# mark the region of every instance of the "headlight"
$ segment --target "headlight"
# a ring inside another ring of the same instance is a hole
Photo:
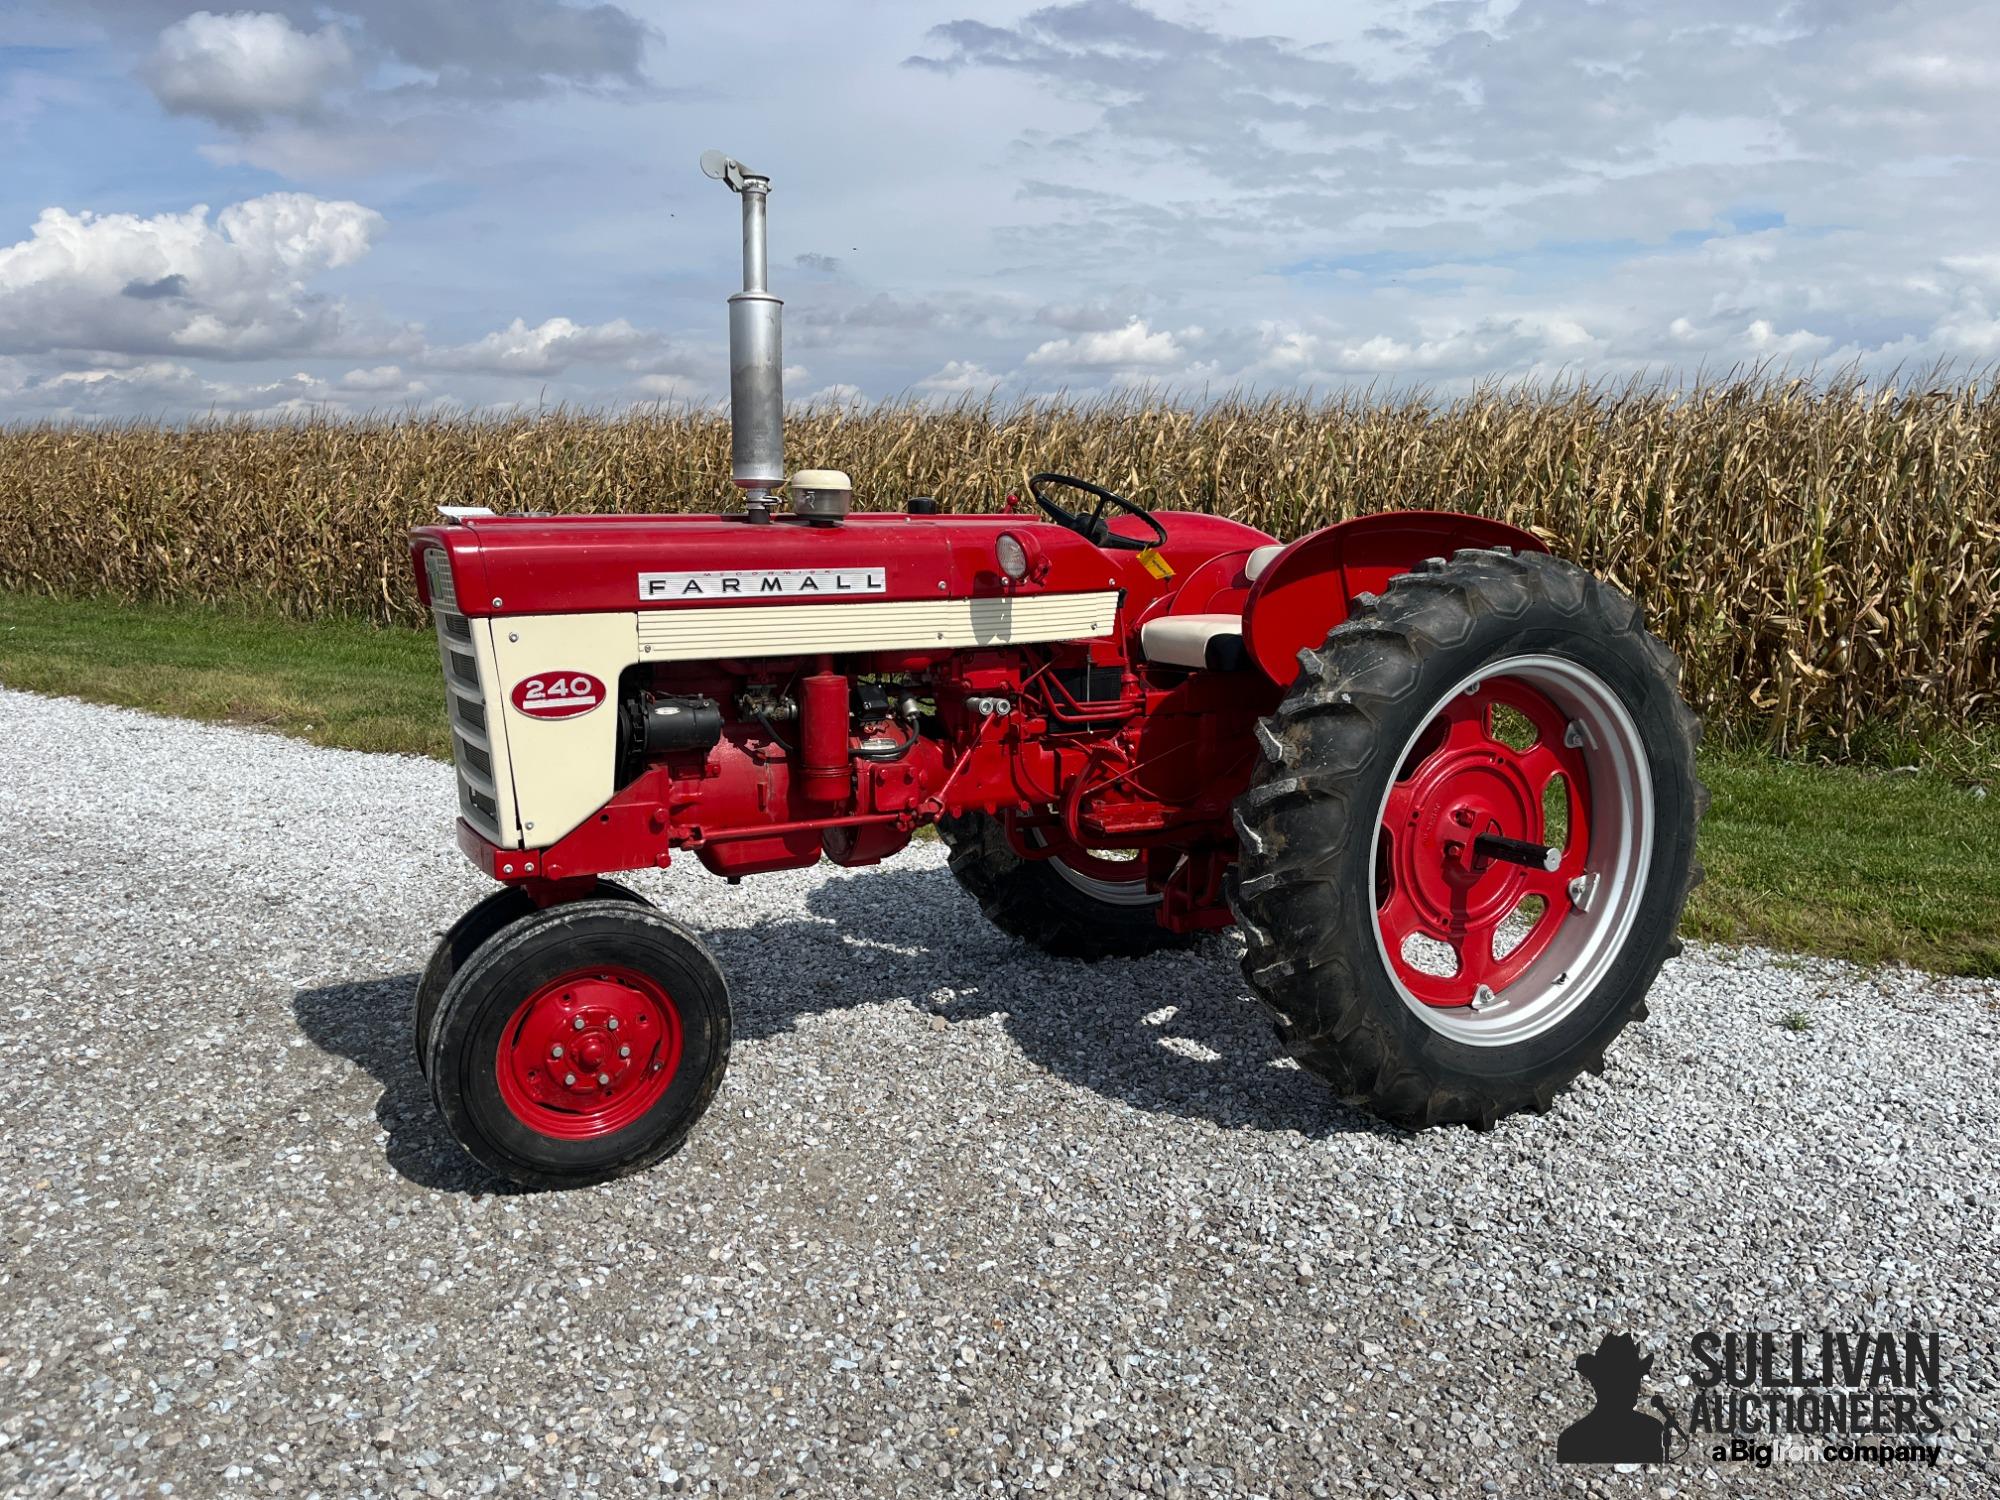
[[[1012,582],[1021,582],[1029,573],[1030,561],[1027,549],[1019,538],[1011,533],[1002,533],[994,544],[997,564],[1001,573]]]

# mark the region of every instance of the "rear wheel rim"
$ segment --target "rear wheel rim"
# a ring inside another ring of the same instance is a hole
[[[1147,888],[1144,854],[1121,859],[1108,858],[1086,851],[1068,856],[1052,856],[1048,861],[1065,884],[1097,901],[1122,907],[1143,907],[1157,904],[1161,897]]]
[[[514,1118],[539,1134],[566,1140],[591,1140],[626,1129],[645,1116],[663,1097],[677,1073],[684,1045],[680,1012],[663,986],[650,976],[628,967],[610,966],[572,970],[540,986],[518,1006],[506,1024],[498,1044],[496,1070],[500,1096]]]
[[[1048,857],[1047,862],[1066,885],[1095,901],[1114,906],[1136,908],[1158,905],[1161,896],[1148,888],[1145,851],[1098,851],[1071,845],[1065,855]],[[1035,844],[1046,847],[1048,840],[1041,832],[1031,830],[1028,836]]]
[[[1499,1046],[1525,1041],[1566,1020],[1591,995],[1621,951],[1643,899],[1652,839],[1653,807],[1649,762],[1637,726],[1613,687],[1580,662],[1549,655],[1524,655],[1495,662],[1455,684],[1404,746],[1378,812],[1373,844],[1375,938],[1384,969],[1406,1005],[1432,1029],[1468,1045]],[[1472,846],[1480,832],[1561,849],[1554,871],[1483,858]],[[1566,830],[1546,815],[1551,796],[1561,790]],[[1505,711],[1517,716],[1516,733],[1501,739],[1495,721]]]

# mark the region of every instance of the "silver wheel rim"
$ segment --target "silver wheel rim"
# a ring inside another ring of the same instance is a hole
[[[1142,907],[1157,904],[1161,897],[1148,891],[1145,880],[1122,882],[1104,880],[1075,870],[1058,857],[1052,857],[1047,861],[1066,884],[1097,901],[1121,907]]]
[[[1073,868],[1058,857],[1051,856],[1047,861],[1064,883],[1093,900],[1118,907],[1133,908],[1157,905],[1160,899],[1158,894],[1149,891],[1144,877],[1131,881],[1113,881],[1093,876]],[[1039,833],[1030,832],[1028,836],[1039,847],[1046,845]]]
[[[1536,654],[1502,659],[1464,677],[1436,702],[1392,763],[1403,767],[1432,722],[1456,696],[1503,676],[1528,685],[1548,699],[1581,732],[1591,811],[1587,872],[1596,879],[1585,911],[1572,904],[1547,950],[1479,1010],[1426,1005],[1397,975],[1371,902],[1370,925],[1383,971],[1409,1009],[1431,1029],[1455,1041],[1476,1046],[1504,1046],[1522,1043],[1560,1024],[1589,999],[1621,953],[1644,898],[1653,838],[1654,812],[1650,763],[1634,720],[1611,686],[1589,669],[1567,658]],[[1378,804],[1367,867],[1373,880],[1394,776]]]

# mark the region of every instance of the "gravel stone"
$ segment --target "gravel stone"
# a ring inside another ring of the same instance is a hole
[[[1547,1116],[1406,1137],[1346,1110],[1283,1058],[1235,970],[1235,942],[1094,967],[1049,959],[988,929],[928,843],[875,870],[815,869],[725,885],[688,860],[632,884],[707,936],[732,981],[739,1037],[722,1095],[683,1153],[650,1174],[574,1194],[518,1194],[480,1173],[440,1132],[406,1034],[414,978],[436,937],[485,887],[452,846],[449,768],[0,690],[0,806],[11,833],[0,935],[8,1074],[0,1153],[0,1492],[11,1494],[1112,1496],[1886,1494],[2000,1491],[1994,1456],[2000,985],[1736,950],[1693,950],[1666,970],[1645,1023]],[[1707,1327],[1910,1327],[1942,1331],[1950,1435],[1937,1470],[1802,1465],[1778,1474],[1690,1459],[1643,1475],[1554,1465],[1555,1434],[1589,1405],[1570,1361],[1612,1329],[1662,1348]]]

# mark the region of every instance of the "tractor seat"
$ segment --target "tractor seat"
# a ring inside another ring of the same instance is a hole
[[[1141,651],[1148,661],[1164,665],[1223,671],[1240,669],[1246,660],[1242,636],[1243,622],[1241,614],[1209,613],[1165,616],[1143,624],[1140,634]],[[1268,565],[1284,548],[1279,543],[1253,549],[1245,560],[1244,571],[1248,580],[1254,583]]]
[[[1240,614],[1213,614],[1169,615],[1146,622],[1140,630],[1141,651],[1149,662],[1186,668],[1228,671],[1242,667],[1245,657],[1242,634],[1243,619]]]

